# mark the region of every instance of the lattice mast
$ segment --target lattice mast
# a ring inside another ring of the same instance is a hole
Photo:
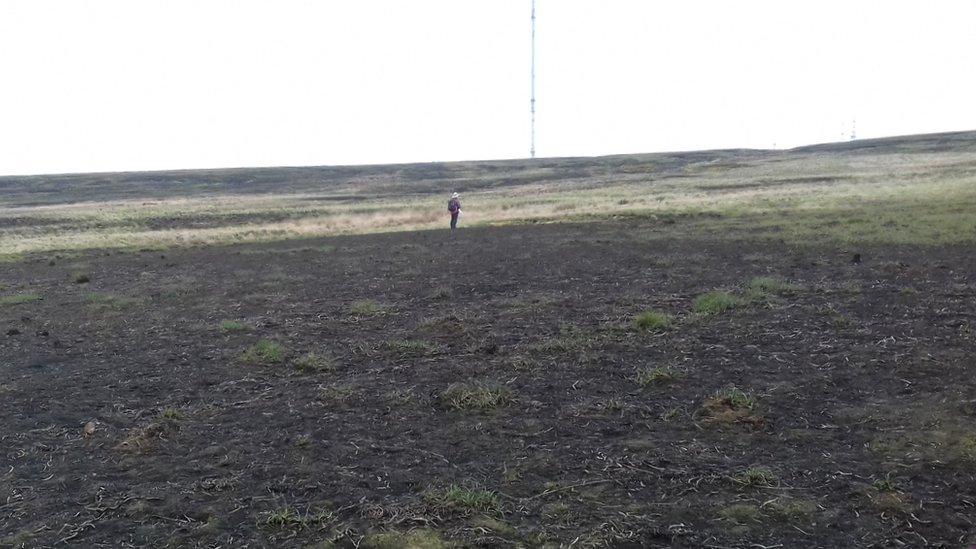
[[[531,124],[530,158],[535,158],[535,112],[536,108],[535,87],[535,66],[536,62],[535,45],[536,5],[535,0],[532,0],[531,5],[531,95],[530,102]]]

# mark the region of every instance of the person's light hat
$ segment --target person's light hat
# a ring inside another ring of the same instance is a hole
[[[451,198],[459,198],[459,193],[455,192],[454,191]]]

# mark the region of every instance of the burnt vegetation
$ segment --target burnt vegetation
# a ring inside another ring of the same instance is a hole
[[[963,547],[976,542],[976,403],[972,358],[976,353],[976,264],[970,243],[917,244],[842,241],[764,237],[723,217],[634,215],[571,222],[465,228],[452,241],[445,230],[323,237],[276,243],[243,243],[174,249],[61,251],[8,261],[0,274],[0,409],[4,422],[0,462],[0,547],[134,545],[332,547],[600,547]],[[144,185],[158,198],[178,195],[177,181],[196,181],[206,193],[228,182],[243,194],[243,172],[153,175]],[[566,177],[589,173],[633,175],[668,169],[668,157],[571,161]],[[84,197],[84,188],[53,192],[72,178],[41,178],[32,199],[42,203]],[[700,154],[718,172],[761,160],[765,152]],[[540,170],[519,170],[516,178],[559,186],[560,162],[548,161]],[[846,175],[794,174],[778,184],[847,184]],[[446,178],[507,163],[439,167],[431,176]],[[319,185],[323,171],[295,169],[295,189]],[[99,188],[137,195],[128,175],[108,178]],[[405,181],[435,185],[416,167],[397,167]],[[254,189],[271,189],[272,178],[257,170]],[[28,186],[0,180],[29,202]],[[358,167],[334,173],[361,175]]]

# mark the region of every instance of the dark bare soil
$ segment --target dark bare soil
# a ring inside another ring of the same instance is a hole
[[[282,546],[379,544],[373,533],[415,530],[464,546],[827,547],[963,547],[976,541],[975,260],[970,246],[931,249],[787,247],[782,244],[674,237],[668,226],[630,219],[622,223],[560,224],[463,230],[453,241],[445,232],[404,233],[169,252],[99,253],[0,266],[0,296],[36,293],[40,301],[0,304],[0,546]],[[453,410],[444,394],[452,384],[472,382],[508,395],[486,409]],[[719,288],[741,297],[739,307],[712,316],[693,312],[694,298]],[[440,495],[451,485],[497,494],[489,505],[446,504]],[[279,363],[241,360],[245,351],[263,338],[284,349]],[[661,331],[635,329],[634,317],[649,308],[672,315],[672,325]],[[746,288],[754,276],[776,277],[795,286],[762,293]],[[331,362],[318,371],[298,371],[296,361],[310,351]],[[734,386],[752,400],[745,404],[721,397]],[[244,331],[221,331],[222,320],[241,321]],[[667,375],[636,381],[658,367]]]

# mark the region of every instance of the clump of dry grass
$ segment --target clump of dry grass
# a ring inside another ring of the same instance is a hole
[[[757,488],[768,488],[778,486],[779,481],[775,474],[767,469],[759,467],[751,467],[731,477],[732,483],[742,489]]]
[[[305,373],[316,373],[332,371],[336,369],[336,364],[330,357],[313,352],[308,352],[294,359],[293,363],[296,370]]]
[[[444,315],[424,320],[419,327],[420,331],[431,335],[455,337],[460,336],[466,333],[467,329],[465,320],[457,314],[450,313]]]
[[[41,295],[34,293],[22,293],[12,295],[0,296],[0,306],[18,305],[21,304],[29,303],[41,300]]]
[[[117,451],[133,454],[150,454],[156,445],[167,440],[179,431],[179,424],[177,419],[163,415],[159,420],[144,427],[131,430],[121,442],[114,447]]]
[[[670,368],[659,367],[653,368],[643,368],[638,370],[635,375],[635,381],[642,387],[653,385],[661,385],[675,381],[678,377],[678,373]]]
[[[402,356],[421,356],[429,354],[435,351],[435,347],[426,341],[410,339],[398,339],[384,342],[383,347],[393,352]]]
[[[310,509],[305,511],[304,513],[294,508],[286,506],[281,508],[270,511],[264,514],[264,519],[263,523],[265,527],[280,529],[303,529],[326,526],[336,521],[337,517],[332,511],[326,510],[319,510],[314,512]]]
[[[455,544],[446,542],[438,532],[428,529],[416,529],[408,532],[391,531],[369,534],[364,537],[358,546],[362,549],[400,549],[404,548],[417,549],[444,549],[455,547]]]
[[[743,425],[758,429],[765,425],[765,419],[758,409],[758,400],[750,393],[741,390],[734,386],[730,386],[705,399],[696,416],[704,426],[722,426]]]
[[[440,396],[441,404],[450,409],[461,410],[485,410],[507,405],[513,401],[512,391],[506,387],[501,385],[483,382],[475,383],[458,383],[450,385]]]

